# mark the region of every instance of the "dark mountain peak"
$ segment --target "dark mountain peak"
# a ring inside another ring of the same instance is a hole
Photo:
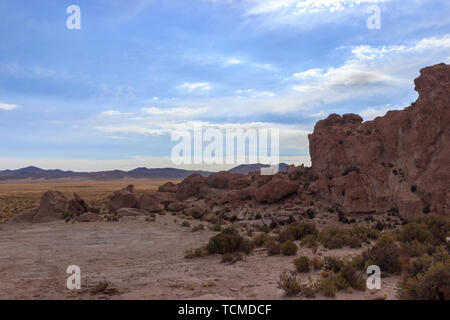
[[[41,173],[46,171],[42,169],[34,166],[30,166],[28,167],[22,168],[14,171],[18,173]]]
[[[261,168],[265,168],[270,167],[270,165],[264,164],[243,164],[245,165],[240,165],[229,170],[230,173],[248,174],[248,173],[257,171],[261,169]],[[279,166],[279,171],[283,172],[286,171],[289,165],[285,163],[280,163]]]

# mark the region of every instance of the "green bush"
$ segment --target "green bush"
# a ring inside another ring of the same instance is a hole
[[[302,291],[302,287],[298,278],[296,272],[290,271],[284,271],[280,276],[278,282],[278,288],[282,289],[285,293],[286,296],[293,296],[298,294]]]
[[[337,293],[338,289],[336,286],[335,279],[331,278],[321,278],[316,284],[316,289],[324,294],[325,296],[330,297],[335,297],[336,293]]]
[[[324,262],[321,258],[317,257],[313,257],[311,260],[311,265],[314,270],[319,270],[323,268]]]
[[[397,273],[401,271],[401,266],[400,259],[402,251],[400,247],[397,243],[396,238],[393,234],[389,233],[382,234],[373,247],[363,252],[362,256],[366,262],[366,265],[378,265],[383,272],[392,273]]]
[[[399,240],[403,242],[411,242],[415,240],[421,243],[428,243],[432,244],[436,246],[440,245],[444,245],[447,243],[446,238],[450,230],[450,223],[448,218],[434,215],[430,215],[416,219],[412,221],[404,227],[399,236]]]
[[[295,223],[288,226],[279,234],[279,240],[280,242],[284,242],[290,240],[292,241],[299,240],[303,239],[305,236],[310,235],[317,235],[318,231],[315,225],[316,224],[303,222],[301,223]]]
[[[298,249],[297,245],[293,242],[289,240],[281,244],[280,250],[283,255],[288,256],[296,255]]]
[[[361,275],[359,274],[357,268],[351,263],[353,262],[348,262],[343,265],[340,271],[337,276],[342,278],[345,279],[349,286],[353,288],[358,290],[365,291],[366,287],[365,281]]]
[[[324,266],[325,270],[334,271],[332,272],[337,273],[341,270],[345,263],[343,260],[337,257],[329,256],[328,256],[324,258]]]
[[[247,253],[251,251],[251,246],[250,241],[244,241],[244,239],[237,230],[231,227],[228,227],[218,234],[210,239],[207,246],[207,250],[209,254],[224,254],[231,253],[239,251],[243,251]]]
[[[313,235],[312,234],[305,236],[301,241],[301,246],[303,246],[307,248],[314,248],[318,246],[318,240],[317,235]]]
[[[412,300],[450,300],[450,263],[439,262],[431,265],[425,273],[420,273],[415,277],[411,277],[404,280],[400,287],[399,296],[401,299]]]
[[[269,256],[278,255],[279,255],[281,251],[281,247],[280,243],[272,239],[271,240],[266,242],[265,245],[267,252]]]
[[[378,236],[378,231],[377,231],[362,227],[355,227],[351,229],[347,229],[336,227],[329,227],[322,230],[319,234],[318,238],[321,244],[328,249],[334,249],[341,248],[345,246],[348,246],[352,248],[360,248],[362,243],[370,243],[370,241],[376,239]]]
[[[301,256],[293,261],[297,271],[301,273],[306,273],[310,271],[310,259],[306,256]]]

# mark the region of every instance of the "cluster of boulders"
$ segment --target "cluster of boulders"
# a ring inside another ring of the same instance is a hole
[[[81,221],[93,221],[100,220],[100,216],[98,214],[90,212],[91,208],[89,206],[78,194],[74,193],[74,199],[69,200],[61,192],[55,191],[50,191],[45,193],[44,193],[41,199],[39,208],[25,211],[17,215],[8,221],[11,223],[28,223],[49,222],[51,221],[69,218],[77,218]]]
[[[134,216],[165,212],[175,212],[211,222],[221,219],[263,225],[291,223],[305,216],[312,217],[312,212],[317,208],[336,213],[340,222],[346,214],[385,212],[396,213],[405,218],[431,213],[450,215],[450,65],[440,64],[421,70],[421,75],[415,82],[419,96],[418,101],[402,111],[392,111],[372,121],[364,122],[358,115],[348,114],[341,116],[334,114],[316,124],[314,131],[309,137],[312,168],[291,165],[284,171],[271,176],[261,175],[258,171],[245,174],[222,172],[212,174],[207,177],[197,174],[191,175],[178,184],[169,182],[161,186],[157,192],[138,194],[131,185],[109,196],[107,212],[119,216]],[[83,221],[96,220],[98,216],[90,212],[89,206],[76,194],[74,200],[67,200],[60,192],[47,192],[42,198],[40,209],[24,212],[12,220],[38,222],[64,218],[69,215]]]

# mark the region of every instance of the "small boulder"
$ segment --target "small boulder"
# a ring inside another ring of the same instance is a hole
[[[80,215],[77,220],[80,222],[92,222],[101,221],[102,219],[99,214],[88,212]]]
[[[175,184],[171,182],[167,182],[167,183],[163,185],[158,188],[158,192],[163,192],[176,193],[177,191],[178,186]]]
[[[60,192],[56,191],[51,191],[44,193],[41,199],[40,206],[37,212],[33,217],[33,222],[47,222],[56,220],[63,219],[68,207],[68,201],[66,197]]]
[[[188,177],[181,182],[178,186],[176,194],[176,200],[183,201],[192,197],[197,197],[197,198],[201,195],[206,192],[207,186],[205,178],[199,174],[193,174]]]
[[[142,216],[149,215],[149,212],[145,210],[133,208],[122,208],[117,211],[117,214],[122,217],[129,216]]]
[[[112,195],[110,197],[109,196],[110,200],[109,206],[112,211],[117,212],[118,209],[125,208],[131,208],[136,206],[137,202],[137,198],[135,194],[134,193],[134,185],[130,185],[125,188],[121,190],[117,191]]]
[[[24,211],[20,213],[19,213],[10,219],[9,219],[7,223],[10,224],[14,224],[31,223],[33,222],[33,218],[37,212],[39,210],[37,209],[31,209],[29,210]]]
[[[269,203],[278,201],[291,195],[297,193],[299,184],[293,181],[292,181],[278,177],[275,177],[267,183],[257,189],[253,193],[253,198],[257,201],[261,203]]]
[[[180,212],[184,210],[185,208],[184,204],[182,202],[176,201],[177,202],[170,203],[167,207],[168,210],[174,212]]]

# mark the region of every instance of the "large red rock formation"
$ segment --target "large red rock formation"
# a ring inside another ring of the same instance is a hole
[[[313,173],[320,178],[310,187],[322,197],[350,213],[382,211],[397,209],[402,216],[409,217],[431,212],[450,216],[450,65],[440,64],[421,70],[421,76],[415,80],[415,89],[419,94],[418,100],[410,106],[401,111],[390,111],[384,116],[364,123],[358,115],[350,114],[341,116],[334,114],[316,124],[314,133],[309,136]]]

